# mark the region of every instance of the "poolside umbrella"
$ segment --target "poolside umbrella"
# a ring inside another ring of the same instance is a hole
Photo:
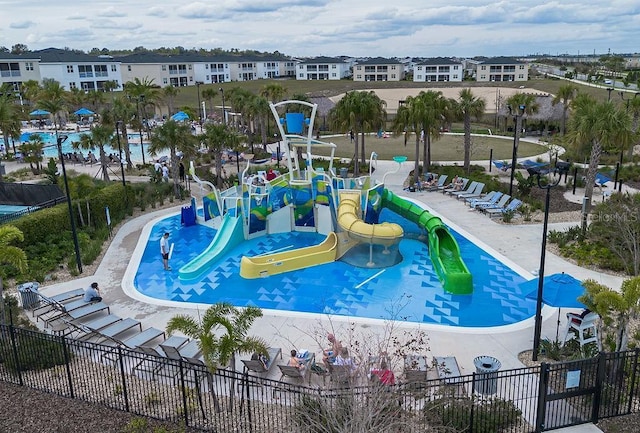
[[[41,109],[37,109],[29,113],[32,116],[44,116],[52,114],[48,111]]]
[[[543,283],[543,292],[542,301],[546,304],[553,307],[558,307],[558,319],[556,333],[556,341],[558,338],[558,332],[560,321],[560,308],[587,308],[584,304],[576,299],[583,295],[586,290],[580,281],[568,274],[562,273],[557,273],[544,277]],[[533,299],[537,299],[538,278],[520,284],[520,289],[526,294],[526,298]]]
[[[178,121],[183,121],[189,119],[189,115],[181,110],[170,117],[171,120]]]
[[[92,111],[88,109],[83,107],[73,113],[78,116],[88,116],[96,114]]]

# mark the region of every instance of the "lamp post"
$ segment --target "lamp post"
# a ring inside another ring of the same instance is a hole
[[[520,105],[514,116],[514,136],[512,153],[511,174],[510,178],[509,195],[513,197],[513,184],[515,172],[517,161],[517,157],[521,124],[521,119],[527,106],[523,105]],[[512,107],[508,105],[509,112],[512,114]]]
[[[123,161],[121,144],[120,139],[120,128],[124,122],[120,121],[116,121],[116,134],[118,147],[121,172],[123,188],[126,188],[125,176],[124,165]],[[126,190],[125,193],[126,195]]]
[[[76,261],[79,274],[83,272],[78,240],[71,200],[63,153],[62,150],[62,143],[67,140],[68,136],[66,135],[58,135],[56,130],[56,137],[58,153],[62,166],[62,171],[68,207],[71,228],[75,251]]]
[[[205,84],[203,82],[197,81],[195,82],[197,89],[198,111],[198,122],[200,126],[201,131],[201,133],[203,129],[202,126],[202,109],[200,99],[200,91],[199,89],[201,84]]]
[[[226,126],[226,115],[225,98],[224,91],[222,87],[220,87],[219,90],[221,92],[222,102],[222,116],[223,122]]]
[[[536,308],[532,360],[537,361],[540,343],[542,319],[541,315],[544,285],[544,275],[548,221],[551,189],[557,186],[561,179],[562,175],[567,173],[570,167],[570,163],[566,162],[558,162],[555,169],[548,174],[553,174],[553,178],[547,178],[546,183],[542,181],[543,177],[540,168],[530,169],[530,173],[534,173],[537,177],[537,182],[540,189],[546,190],[545,201],[543,229],[541,251],[537,293],[536,300]]]

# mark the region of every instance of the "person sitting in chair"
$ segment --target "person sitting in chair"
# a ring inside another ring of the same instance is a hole
[[[304,377],[306,367],[304,363],[302,361],[297,355],[297,351],[294,349],[290,351],[291,355],[288,365],[297,368]]]
[[[328,340],[331,344],[331,348],[323,350],[323,362],[327,367],[334,362],[338,354],[341,352],[342,348],[341,342],[337,340],[333,334],[328,334],[327,337]]]
[[[93,282],[90,287],[86,289],[84,295],[83,300],[86,302],[98,302],[102,301],[102,297],[100,296],[98,284],[97,282]]]
[[[375,378],[378,380],[380,384],[385,385],[395,385],[395,376],[392,370],[388,368],[386,361],[383,360],[380,365],[380,368],[371,370],[371,375],[372,379]]]
[[[348,349],[346,347],[342,347],[340,354],[336,358],[334,365],[341,365],[349,367],[350,375],[353,376],[357,370],[357,366],[353,360],[349,355]]]

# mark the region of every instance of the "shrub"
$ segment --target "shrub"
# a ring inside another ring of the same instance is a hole
[[[16,343],[16,352],[13,351],[12,345],[2,345],[2,357],[5,366],[8,370],[14,373],[21,371],[40,370],[66,364],[64,351],[63,340],[59,338],[37,332],[29,331],[21,331],[15,335]],[[67,350],[67,355],[71,358],[72,354]]]
[[[455,431],[472,431],[476,433],[493,433],[506,430],[520,422],[522,413],[512,402],[498,398],[490,398],[482,400],[443,398],[439,398],[425,405],[424,413],[430,424],[434,426],[441,426],[456,429]],[[471,427],[471,413],[473,409],[473,424]]]

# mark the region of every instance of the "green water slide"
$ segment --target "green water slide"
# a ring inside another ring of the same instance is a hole
[[[383,206],[401,216],[423,228],[427,231],[430,258],[445,290],[453,294],[470,294],[473,290],[472,276],[460,255],[459,245],[441,219],[431,214],[420,206],[396,195],[385,188],[383,194]]]

